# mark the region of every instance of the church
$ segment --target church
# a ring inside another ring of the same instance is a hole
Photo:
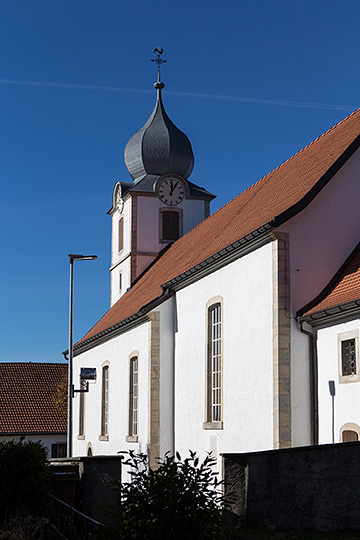
[[[187,455],[189,448],[202,456],[211,451],[217,458],[221,469],[221,453],[238,453],[358,440],[360,435],[360,375],[359,350],[360,306],[360,211],[360,110],[353,113],[213,214],[209,208],[214,195],[190,180],[194,161],[190,140],[169,118],[163,104],[164,85],[160,76],[154,86],[157,96],[154,110],[142,128],[130,138],[125,149],[125,163],[131,178],[115,184],[109,214],[112,221],[111,266],[111,308],[74,347],[73,379],[77,385],[82,368],[96,368],[96,381],[88,385],[88,392],[76,393],[73,402],[73,456],[112,455],[131,449],[148,454],[152,467],[165,452]]]

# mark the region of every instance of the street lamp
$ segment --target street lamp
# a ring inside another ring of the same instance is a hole
[[[68,351],[69,355],[68,362],[68,419],[67,442],[67,457],[72,457],[72,409],[73,387],[73,379],[72,375],[73,369],[73,265],[74,261],[94,260],[98,259],[96,255],[69,254],[70,274],[69,299],[69,347]]]

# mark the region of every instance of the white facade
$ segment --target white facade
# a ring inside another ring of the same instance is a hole
[[[318,365],[319,373],[319,442],[322,444],[342,442],[342,431],[349,430],[356,432],[360,439],[360,392],[359,363],[357,367],[357,375],[342,376],[341,353],[341,341],[354,338],[356,345],[356,351],[357,363],[359,359],[359,341],[360,319],[356,319],[329,325],[318,329],[317,334]],[[330,381],[334,382],[335,396],[330,395]]]
[[[66,457],[66,435],[62,433],[63,434],[36,434],[16,436],[7,435],[3,435],[2,438],[3,441],[15,440],[20,440],[20,438],[23,438],[24,442],[40,442],[42,446],[46,449],[48,458],[61,457]],[[61,454],[59,457],[59,453]]]
[[[332,442],[332,422],[334,417],[334,442],[340,441],[344,430],[360,431],[360,398],[357,394],[360,380],[339,377],[339,336],[354,334],[359,349],[360,318],[322,327],[316,332],[299,324],[298,312],[321,292],[357,244],[360,219],[358,204],[360,197],[360,150],[356,150],[311,200],[276,227],[265,227],[254,235],[250,234],[233,250],[222,249],[213,260],[206,259],[191,272],[185,272],[166,284],[161,283],[163,294],[144,310],[135,314],[110,334],[99,335],[97,342],[88,344],[74,357],[74,381],[79,375],[81,367],[96,367],[97,379],[84,398],[84,429],[78,424],[81,411],[79,394],[74,401],[74,455],[111,454],[132,449],[148,453],[152,464],[167,451],[184,455],[191,449],[202,455],[211,451],[217,458],[222,453],[238,453],[314,444],[317,440],[317,422],[313,404],[315,392],[318,397],[319,443]],[[111,305],[119,299],[162,249],[160,217],[164,205],[155,194],[127,192],[119,208],[113,202]],[[176,207],[181,214],[181,235],[190,230],[206,217],[208,201],[188,198]],[[314,390],[313,354],[311,348],[313,332],[317,339],[318,369],[318,387]],[[124,220],[123,248],[119,253],[119,218]],[[133,384],[131,362],[137,360],[136,390]],[[329,381],[334,381],[336,392],[333,402],[329,393]],[[119,271],[123,274],[121,291],[118,282]],[[137,422],[135,434],[132,422],[135,416]]]

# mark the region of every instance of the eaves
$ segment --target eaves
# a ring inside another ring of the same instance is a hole
[[[344,322],[346,320],[360,317],[360,299],[359,299],[328,308],[306,315],[298,316],[297,319],[300,322],[306,322],[315,328],[329,324]]]

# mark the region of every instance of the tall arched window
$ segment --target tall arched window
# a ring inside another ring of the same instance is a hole
[[[207,369],[206,392],[207,396],[206,405],[206,420],[204,427],[210,429],[221,429],[222,427],[222,344],[222,303],[219,301],[210,305],[207,309]]]
[[[137,437],[138,433],[138,358],[139,357],[135,356],[130,359],[130,368],[129,401],[129,436]]]
[[[109,419],[109,366],[107,365],[102,368],[102,389],[101,412],[101,437],[108,437],[109,427],[108,423]]]

